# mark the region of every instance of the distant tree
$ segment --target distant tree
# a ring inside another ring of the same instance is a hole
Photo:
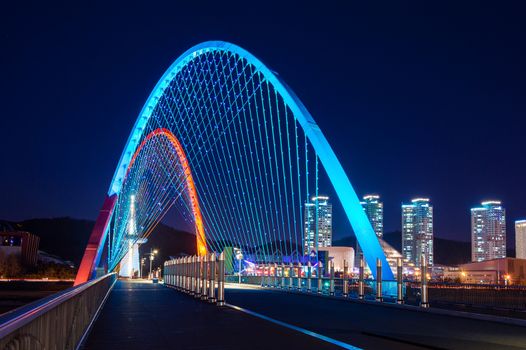
[[[7,256],[6,262],[6,266],[7,270],[6,273],[6,277],[12,278],[21,276],[22,271],[22,267],[20,259],[20,256],[16,254],[11,254]]]
[[[2,251],[0,251],[0,277],[5,277],[5,276],[7,272],[7,259],[5,253]]]

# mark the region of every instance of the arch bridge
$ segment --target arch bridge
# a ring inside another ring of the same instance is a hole
[[[134,242],[148,236],[170,209],[175,210],[179,218],[195,230],[198,254],[203,255],[208,251],[221,252],[226,246],[241,247],[245,255],[258,262],[274,262],[280,260],[301,261],[312,247],[305,240],[305,207],[311,196],[317,199],[319,179],[322,173],[327,175],[363,250],[365,259],[369,266],[375,266],[378,258],[382,261],[384,278],[393,279],[392,273],[375,233],[345,172],[329,143],[305,106],[279,76],[249,52],[231,43],[212,41],[194,46],[181,55],[167,70],[156,85],[143,107],[128,138],[78,272],[76,284],[84,283],[94,277],[104,249],[107,249],[108,270],[115,270]]]

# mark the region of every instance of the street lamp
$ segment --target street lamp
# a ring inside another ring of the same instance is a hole
[[[238,278],[238,282],[240,285],[242,281],[241,280],[242,262],[243,257],[242,250],[239,248],[235,248],[235,252],[236,260],[237,258],[239,265]]]
[[[158,254],[158,250],[156,249],[150,248],[150,253],[146,253],[145,255],[149,255],[149,259],[150,263],[149,268],[149,278],[151,277],[152,271],[152,263],[156,254]]]
[[[145,258],[143,258],[145,257],[141,258],[140,263],[140,277],[142,280],[143,274],[143,269],[145,262]]]
[[[507,275],[504,275],[505,286],[508,286],[510,284],[510,280],[511,278],[509,274],[505,274]]]

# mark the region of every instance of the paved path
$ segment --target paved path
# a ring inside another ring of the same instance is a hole
[[[85,344],[84,349],[264,349],[337,349],[335,345],[231,308],[220,308],[197,300],[185,294],[158,284],[123,281],[119,281],[111,293]],[[384,306],[376,304],[356,302],[248,287],[250,288],[227,288],[226,293],[226,302],[273,319],[364,349],[489,349],[526,349],[526,327]]]
[[[100,350],[109,349],[113,350],[122,349],[128,350],[139,349],[287,349],[338,349],[330,344],[295,331],[291,330],[229,308],[220,308],[197,300],[187,295],[158,284],[118,281],[110,295],[83,348]]]
[[[228,288],[225,293],[227,302],[300,327],[367,349],[419,348],[472,349],[480,350],[503,349],[526,349],[526,327],[516,326],[493,322],[443,315],[422,311],[416,311],[368,303],[356,302],[257,288]]]

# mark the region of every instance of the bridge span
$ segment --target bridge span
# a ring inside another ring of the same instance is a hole
[[[120,281],[116,284],[83,349],[113,349],[117,348],[136,349],[154,348],[159,349],[281,349],[291,348],[314,349],[463,349],[526,349],[526,326],[499,322],[497,317],[492,321],[466,315],[458,312],[423,310],[416,307],[387,304],[283,291],[275,289],[233,284],[228,284],[225,291],[227,307],[219,307],[197,300],[191,296],[160,284]]]

